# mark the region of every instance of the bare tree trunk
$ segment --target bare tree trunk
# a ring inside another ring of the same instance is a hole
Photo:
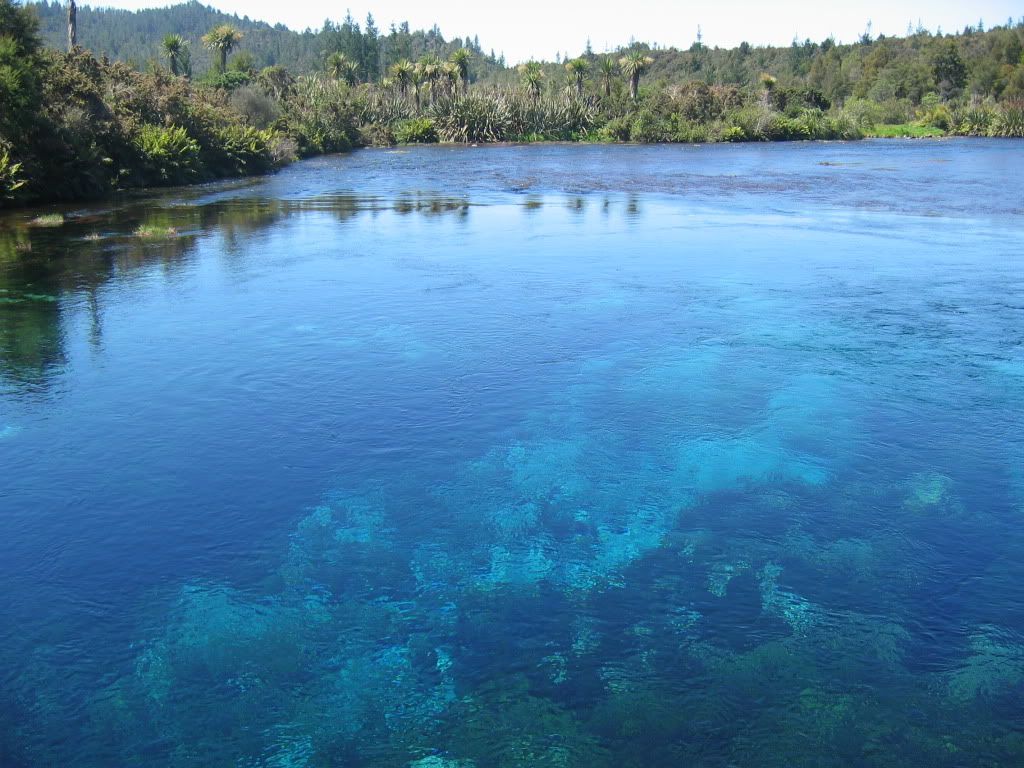
[[[77,45],[77,8],[75,0],[69,0],[67,15],[68,23],[67,29],[68,41],[68,51],[72,52]]]

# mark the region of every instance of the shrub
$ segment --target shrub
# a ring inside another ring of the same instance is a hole
[[[1024,138],[1024,101],[1013,101],[1002,104],[997,110],[989,131],[989,135],[1001,137],[1007,137]]]
[[[166,128],[148,124],[142,126],[138,136],[138,147],[143,159],[143,167],[147,183],[158,184],[183,184],[197,179],[200,174],[200,148],[198,143],[188,135],[184,128],[178,127]]]
[[[396,141],[403,144],[426,143],[433,143],[438,141],[438,136],[433,119],[426,117],[419,117],[401,121],[395,126],[394,135]]]
[[[297,79],[293,95],[287,102],[283,122],[288,132],[297,142],[301,153],[306,155],[348,150],[360,142],[355,113],[347,86],[319,76],[308,76]]]
[[[713,140],[711,126],[705,123],[687,121],[683,120],[678,122],[675,128],[673,140],[682,143],[703,143]]]
[[[259,89],[247,86],[235,90],[231,95],[229,101],[230,105],[243,119],[248,125],[261,129],[267,128],[280,118],[281,110],[277,101]]]
[[[659,143],[673,140],[673,133],[667,121],[649,109],[643,109],[635,117],[630,127],[630,133],[629,137],[631,141],[641,143]]]
[[[221,162],[214,172],[219,176],[258,174],[266,172],[274,166],[272,147],[275,140],[275,134],[268,130],[260,130],[249,126],[229,125],[218,132],[218,152]]]
[[[4,150],[0,155],[0,200],[5,200],[10,201],[15,199],[15,193],[25,185],[25,181],[21,175],[22,165],[12,161],[8,152]]]
[[[952,110],[951,117],[952,131],[960,135],[973,136],[988,136],[997,116],[994,109],[990,104],[980,103],[961,108]]]
[[[626,117],[618,117],[610,120],[603,126],[599,129],[598,134],[599,138],[604,141],[615,142],[624,142],[630,140],[631,126],[629,119]]]
[[[394,146],[397,142],[394,132],[388,125],[379,123],[372,123],[362,125],[359,130],[360,139],[359,143],[364,146],[383,147],[389,147]]]
[[[724,127],[721,134],[721,140],[724,142],[741,142],[749,140],[743,128],[737,125],[732,125]]]

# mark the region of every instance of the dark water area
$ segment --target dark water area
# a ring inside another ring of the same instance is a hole
[[[142,766],[508,768],[515,766],[1003,766],[1024,765],[1024,141],[950,140],[693,147],[559,146],[371,150],[303,162],[265,179],[179,190],[64,211],[63,223],[23,212],[0,220],[0,766]]]

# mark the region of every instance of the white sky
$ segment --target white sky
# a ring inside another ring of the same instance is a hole
[[[203,0],[224,11],[272,23],[283,23],[294,29],[319,28],[327,17],[338,21],[345,16],[346,4],[361,25],[371,10],[379,28],[386,31],[392,22],[408,21],[413,29],[439,26],[446,38],[478,34],[482,47],[504,53],[511,64],[530,58],[554,59],[556,53],[580,54],[589,38],[596,52],[628,43],[630,39],[684,48],[693,42],[700,24],[705,45],[731,47],[745,40],[753,44],[789,44],[794,38],[820,41],[831,35],[844,43],[858,38],[871,20],[873,34],[903,35],[909,23],[920,23],[933,32],[940,26],[946,33],[983,19],[987,28],[1024,15],[1024,1],[984,0],[969,3],[962,0],[872,0],[839,2],[800,0],[643,0],[575,2],[536,0],[497,3],[465,0],[341,0],[296,0],[287,4],[276,0]],[[97,0],[93,4],[132,9],[169,5],[166,0]]]

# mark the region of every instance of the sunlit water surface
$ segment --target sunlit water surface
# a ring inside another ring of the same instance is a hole
[[[31,213],[0,220],[0,766],[499,767],[526,766],[1013,766],[1024,760],[1024,142],[971,141],[699,147],[526,147],[372,150],[299,164],[273,177],[68,211],[63,226],[26,226]]]

